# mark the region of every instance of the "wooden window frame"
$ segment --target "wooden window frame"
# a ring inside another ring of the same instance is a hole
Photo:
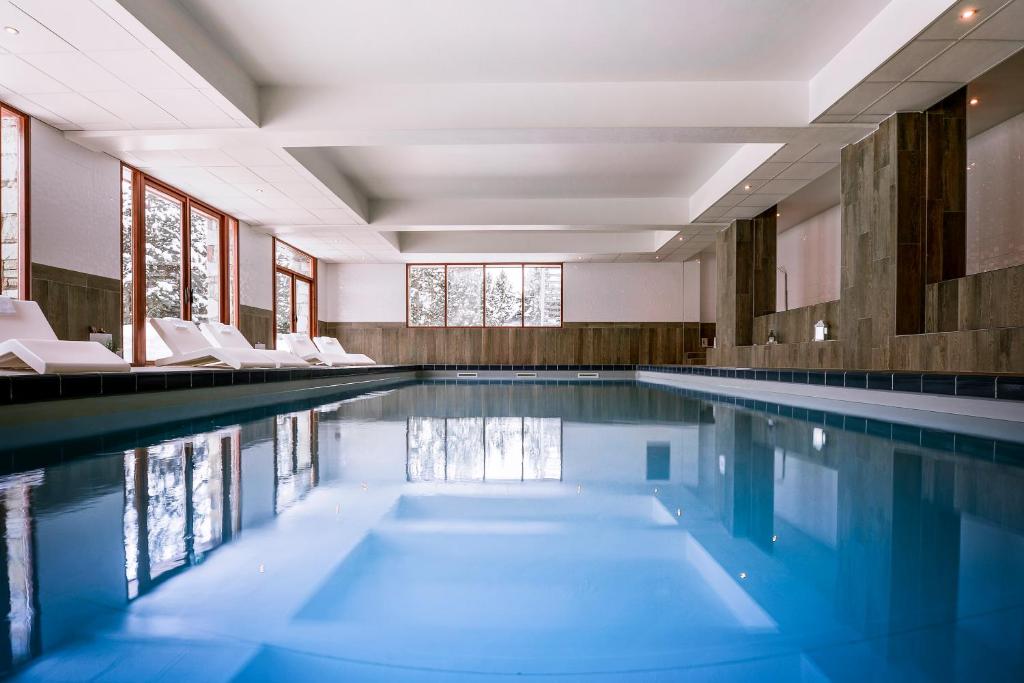
[[[129,165],[122,162],[122,178],[125,168],[131,172],[132,182],[132,291],[132,365],[142,366],[150,362],[145,356],[146,314],[145,243],[145,208],[146,190],[150,188],[182,203],[181,316],[183,320],[192,320],[191,262],[191,217],[193,208],[217,220],[220,249],[219,267],[220,285],[220,320],[238,324],[240,288],[238,263],[238,222],[236,218]],[[233,245],[234,279],[228,277],[228,250]],[[234,230],[234,241],[229,240],[230,230]],[[122,274],[123,270],[123,248],[122,244]]]
[[[318,260],[307,252],[294,246],[283,240],[273,236],[271,257],[272,265],[272,331],[270,343],[276,348],[277,328],[277,274],[282,273],[290,277],[291,283],[290,297],[292,302],[292,313],[290,323],[290,329],[293,334],[296,330],[297,317],[294,304],[296,289],[295,285],[296,279],[300,279],[310,284],[310,338],[318,336],[319,332],[318,311]],[[276,258],[278,242],[311,259],[311,276],[277,264]]]
[[[406,328],[418,329],[557,329],[564,326],[564,262],[510,262],[506,263],[486,262],[438,262],[406,263],[406,286],[405,291],[406,319]],[[488,267],[519,267],[522,279],[521,320],[519,325],[501,326],[487,324],[486,287],[486,271]],[[525,325],[525,271],[526,267],[557,267],[560,271],[560,297],[561,305],[558,325]],[[482,287],[483,325],[448,325],[448,271],[449,267],[481,267],[483,280]],[[410,272],[413,267],[444,267],[444,301],[443,305],[444,321],[443,325],[412,325],[410,319],[409,287],[410,283]]]
[[[20,166],[18,170],[19,212],[18,265],[18,287],[17,298],[27,300],[31,298],[31,231],[30,226],[31,208],[30,193],[31,171],[30,155],[31,145],[31,131],[30,116],[0,100],[0,108],[20,119],[20,134],[19,138],[20,150],[19,158]]]

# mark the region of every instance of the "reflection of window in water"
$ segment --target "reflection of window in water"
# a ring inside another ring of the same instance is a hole
[[[562,418],[506,417],[482,418],[445,418],[409,417],[408,422],[407,459],[407,479],[412,482],[435,481],[517,481],[560,480],[562,473]]]
[[[219,546],[240,530],[240,455],[239,432],[237,428],[199,435],[126,452],[124,462],[125,488],[124,535],[129,599],[144,593],[153,582],[178,568],[198,562],[204,553]]]
[[[2,506],[2,522],[5,538],[4,551],[6,555],[6,578],[9,601],[7,608],[7,621],[9,652],[1,653],[6,665],[16,666],[34,656],[33,647],[38,629],[37,591],[30,489],[43,483],[43,472],[39,470],[0,477],[0,502]],[[0,665],[0,672],[7,667]]]
[[[182,564],[185,560],[186,500],[184,442],[171,442],[150,448],[147,460],[148,503],[146,508],[148,536],[148,546],[151,574],[151,578],[155,578],[161,574]]]
[[[316,433],[315,425],[316,415],[311,411],[277,416],[275,420],[275,469],[276,473],[275,512],[279,513],[287,509],[300,500],[317,484]]]

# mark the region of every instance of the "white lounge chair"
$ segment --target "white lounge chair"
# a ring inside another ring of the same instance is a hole
[[[297,333],[291,333],[280,336],[293,353],[308,362],[328,366],[345,366],[373,364],[372,360],[361,354],[350,354],[346,353],[334,354],[321,352],[307,334]]]
[[[154,361],[157,366],[223,367],[235,369],[254,368],[277,368],[277,363],[264,353],[256,350],[230,349],[213,346],[193,322],[174,318],[151,318],[148,323],[170,350],[171,355]]]
[[[329,357],[345,357],[348,365],[375,365],[376,361],[363,354],[351,354],[346,352],[338,339],[332,337],[318,336],[313,339],[315,344],[322,354]]]
[[[308,367],[309,363],[287,350],[256,350],[240,332],[234,326],[214,322],[212,323],[201,323],[200,328],[207,339],[217,347],[234,351],[248,351],[263,354],[269,358],[280,368]]]
[[[130,364],[97,342],[59,340],[36,302],[0,297],[0,369],[31,370],[41,373],[124,372],[130,371]]]

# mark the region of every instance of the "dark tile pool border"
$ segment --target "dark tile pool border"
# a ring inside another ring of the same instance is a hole
[[[915,426],[906,424],[853,416],[827,411],[811,409],[664,384],[640,381],[638,384],[685,397],[731,405],[763,413],[770,417],[776,415],[847,432],[858,433],[887,439],[897,442],[1004,464],[1024,465],[1024,442],[1013,442]]]
[[[1024,376],[1006,375],[931,373],[918,373],[898,371],[828,370],[739,368],[706,366],[637,365],[637,371],[657,372],[708,377],[718,377],[850,388],[938,395],[1020,401],[1024,399]]]
[[[121,373],[91,373],[35,375],[0,375],[0,406],[75,398],[89,398],[240,385],[270,384],[282,382],[312,380],[336,377],[368,376],[419,371],[419,365],[404,365],[394,366],[379,365],[370,367],[276,369],[254,370],[207,369]]]
[[[874,371],[811,370],[796,368],[745,368],[704,366],[605,364],[509,364],[408,364],[342,368],[318,368],[246,370],[205,369],[124,373],[92,373],[55,375],[0,375],[0,406],[46,401],[240,385],[269,384],[278,382],[410,372],[652,372],[703,377],[717,377],[821,386],[1018,401],[1024,401],[1024,376]],[[459,382],[528,382],[529,378],[458,378]],[[580,381],[605,382],[606,378],[552,378],[558,382]],[[423,378],[451,381],[447,378]]]

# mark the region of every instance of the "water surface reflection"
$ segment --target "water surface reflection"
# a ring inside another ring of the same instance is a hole
[[[659,680],[705,670],[724,680],[784,680],[811,674],[823,680],[1019,680],[1024,673],[1024,588],[1024,469],[990,455],[1023,452],[1021,445],[977,443],[979,454],[970,458],[933,433],[893,440],[894,427],[853,420],[807,420],[684,397],[641,386],[416,386],[159,440],[0,478],[0,604],[7,605],[6,628],[0,629],[0,662],[6,671],[23,666],[26,680],[48,680],[61,668],[111,656],[145,681],[145,664],[168,656],[164,675],[246,681],[278,676],[388,678],[379,665],[420,666],[402,680],[445,680],[452,670],[578,674],[612,671],[617,679]]]

